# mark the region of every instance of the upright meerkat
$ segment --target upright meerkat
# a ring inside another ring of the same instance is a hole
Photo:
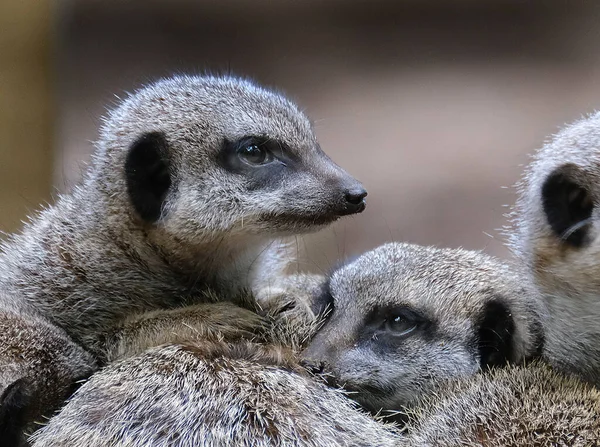
[[[514,228],[510,237],[511,246],[546,301],[549,311],[549,320],[545,326],[546,338],[544,356],[556,367],[567,372],[575,372],[596,385],[600,385],[600,151],[600,113],[596,113],[563,129],[537,153],[526,171],[519,189],[519,195],[513,215]]]
[[[179,77],[163,80],[136,92],[110,113],[103,125],[93,159],[81,185],[33,218],[22,231],[3,244],[0,260],[0,432],[3,440],[19,437],[22,423],[33,420],[62,401],[75,379],[85,376],[106,360],[102,335],[124,321],[129,315],[201,302],[209,289],[228,300],[249,289],[264,308],[276,307],[312,290],[319,283],[319,276],[285,276],[290,259],[285,237],[318,229],[340,217],[363,211],[366,192],[361,184],[330,160],[321,150],[306,116],[287,98],[245,80],[229,77]]]
[[[328,320],[309,344],[302,358],[313,366],[324,362],[323,372],[328,372],[351,392],[349,396],[374,413],[380,410],[399,410],[417,403],[442,380],[473,375],[482,367],[520,361],[536,354],[541,343],[542,308],[519,275],[501,263],[481,253],[389,243],[363,255],[333,273],[319,296],[314,296],[313,309],[331,307]],[[407,438],[366,416],[338,391],[304,375],[294,352],[278,346],[277,332],[266,343],[205,341],[199,345],[176,338],[176,344],[155,348],[109,366],[92,376],[48,425],[36,433],[34,447],[77,445],[83,447],[121,445],[130,447],[211,445],[308,446],[325,445],[406,446]],[[137,344],[131,336],[124,338],[125,343],[146,346],[145,340]],[[192,326],[180,313],[178,326]]]

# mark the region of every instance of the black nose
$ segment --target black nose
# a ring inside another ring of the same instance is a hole
[[[367,191],[362,187],[357,188],[349,189],[345,191],[346,209],[347,214],[359,213],[363,211],[366,206],[365,200],[364,200],[367,195]]]

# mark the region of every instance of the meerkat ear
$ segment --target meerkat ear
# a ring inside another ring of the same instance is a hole
[[[2,445],[19,445],[20,439],[25,428],[25,424],[26,414],[29,408],[30,402],[30,397],[26,390],[27,384],[22,378],[8,385],[0,397],[0,438],[2,441]]]
[[[135,210],[141,218],[148,222],[155,222],[160,218],[164,202],[168,191],[171,185],[171,179],[169,169],[168,145],[164,135],[158,132],[144,134],[133,143],[128,152],[125,165],[125,169],[128,193]]]
[[[311,301],[309,304],[312,312],[316,315],[322,315],[327,318],[329,317],[334,307],[334,301],[331,290],[331,278],[327,277],[317,292],[313,296]]]
[[[513,360],[514,354],[513,343],[515,328],[515,324],[510,311],[506,304],[500,300],[495,299],[485,303],[478,327],[478,346],[480,357],[480,367],[487,367],[501,366]]]
[[[542,187],[542,197],[543,209],[547,222],[555,235],[567,244],[577,247],[581,247],[588,243],[592,212],[594,207],[591,193],[586,187],[582,186],[578,180],[585,175],[577,166],[569,164],[554,170],[546,179]]]

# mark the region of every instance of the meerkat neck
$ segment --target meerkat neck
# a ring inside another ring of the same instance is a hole
[[[171,270],[171,275],[179,276],[185,282],[197,284],[201,277],[203,287],[209,287],[218,291],[222,289],[234,294],[239,293],[252,288],[255,276],[262,267],[261,259],[263,254],[276,240],[271,237],[243,235],[221,235],[211,237],[192,247],[175,239],[161,240],[158,244],[151,233],[144,236],[144,244],[155,252],[155,259],[160,260],[165,269]]]
[[[39,218],[25,227],[22,233],[13,237],[5,243],[0,258],[0,285],[6,290],[12,290],[27,307],[49,317],[90,350],[94,350],[95,337],[88,337],[108,329],[128,315],[158,308],[172,307],[196,301],[203,295],[199,292],[209,287],[218,288],[221,281],[231,281],[235,276],[218,268],[224,255],[240,261],[229,263],[249,273],[252,260],[262,249],[257,238],[256,245],[238,244],[239,248],[235,248],[236,241],[223,240],[217,249],[211,250],[211,244],[193,249],[176,246],[176,242],[166,245],[155,245],[151,236],[152,232],[134,223],[123,221],[124,212],[115,213],[120,221],[111,222],[112,214],[98,211],[101,207],[98,202],[91,204],[77,191],[71,196],[62,196],[55,205],[41,212]],[[245,289],[248,283],[240,276],[239,287],[233,287],[231,282],[227,284],[228,290]]]

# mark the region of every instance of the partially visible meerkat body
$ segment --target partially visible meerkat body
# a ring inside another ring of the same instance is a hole
[[[563,129],[536,154],[533,161],[527,169],[519,189],[519,196],[513,216],[515,230],[511,235],[511,244],[516,254],[524,263],[528,273],[546,301],[549,311],[549,320],[545,327],[546,337],[544,355],[555,367],[568,372],[575,372],[596,385],[600,385],[600,158],[600,113],[596,113]]]
[[[325,363],[323,370],[348,389],[351,397],[375,414],[380,410],[399,410],[417,403],[442,380],[474,375],[480,368],[520,361],[536,354],[540,344],[542,311],[533,293],[510,268],[481,253],[390,243],[367,253],[335,271],[312,304],[314,311],[332,305],[328,319],[301,356],[313,366]],[[79,389],[63,410],[35,435],[35,447],[74,444],[82,447],[120,445],[140,447],[208,445],[285,445],[302,446],[327,445],[404,446],[407,439],[359,411],[347,397],[302,374],[295,352],[278,346],[278,333],[258,344],[246,341],[196,345],[177,339],[178,344],[155,349],[104,368]],[[292,348],[300,348],[301,340],[291,341]],[[123,340],[132,344],[132,335]]]
[[[365,191],[359,183],[331,161],[319,147],[308,119],[295,105],[282,96],[238,78],[178,77],[158,82],[133,94],[111,113],[104,123],[93,159],[81,185],[41,213],[4,244],[0,260],[0,334],[13,333],[16,327],[26,328],[24,336],[3,338],[0,355],[0,429],[18,434],[20,428],[12,423],[16,408],[20,408],[20,419],[32,420],[61,401],[73,381],[105,361],[101,334],[114,328],[132,314],[178,307],[200,301],[208,287],[227,299],[251,290],[262,307],[275,307],[301,294],[310,294],[320,278],[312,276],[285,276],[290,259],[284,237],[318,229],[344,215],[363,211]],[[14,394],[25,397],[15,404]],[[47,358],[37,353],[48,350]]]
[[[531,365],[497,369],[468,378],[443,383],[425,398],[414,412],[408,428],[407,445],[425,447],[453,447],[458,445],[466,447],[545,446],[562,446],[585,447],[597,445],[600,438],[600,391],[572,376],[564,376],[541,363]]]

